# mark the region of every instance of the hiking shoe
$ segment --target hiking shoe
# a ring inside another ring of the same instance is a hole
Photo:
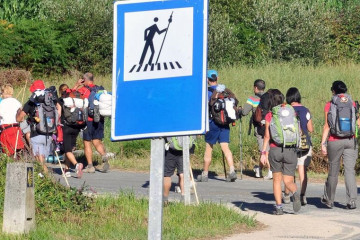
[[[356,209],[356,205],[355,201],[349,201],[351,202],[347,204],[347,209],[353,210],[351,209]]]
[[[303,206],[307,205],[307,199],[305,195],[300,195],[301,205]]]
[[[322,203],[328,207],[328,208],[332,209],[334,205],[334,204],[330,202],[323,196],[321,199],[321,203]]]
[[[72,177],[71,176],[71,175],[70,171],[66,171],[65,173],[65,177],[68,178]]]
[[[77,178],[81,178],[83,174],[82,168],[83,170],[83,164],[81,163],[77,163],[75,169],[76,175],[77,173]]]
[[[300,197],[299,193],[295,192],[293,195],[293,209],[295,213],[298,213],[299,212],[301,208],[301,204]]]
[[[103,163],[100,165],[96,167],[96,171],[97,170],[104,173],[108,172],[110,166],[108,162],[108,158],[107,155],[104,155],[102,158]]]
[[[255,173],[255,177],[257,178],[261,178],[262,176],[262,169],[258,166],[256,165],[253,170]]]
[[[269,169],[267,176],[264,177],[264,180],[269,180],[273,179],[272,171],[270,170]]]
[[[200,182],[208,182],[208,175],[200,174],[202,175],[198,175],[197,177],[197,181]]]
[[[279,208],[275,206],[275,208],[273,212],[274,215],[283,215],[284,213],[283,208],[281,207]]]
[[[237,177],[235,170],[234,172],[232,172],[227,176],[226,181],[229,182],[236,182],[234,181],[238,178]]]
[[[288,194],[284,193],[283,196],[283,200],[284,204],[289,204],[291,202],[290,195],[291,194]]]
[[[81,171],[84,173],[95,173],[95,169],[92,165],[91,167],[88,166]]]

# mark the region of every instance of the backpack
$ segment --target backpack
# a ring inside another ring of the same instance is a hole
[[[301,127],[300,112],[296,110],[295,111],[296,113],[299,126],[300,139],[298,149],[301,152],[305,152],[309,151],[311,145],[310,140],[310,136],[306,135],[303,131]]]
[[[100,120],[100,112],[98,102],[94,100],[96,100],[96,95],[101,91],[105,90],[103,86],[98,86],[96,85],[93,87],[86,86],[86,88],[88,88],[90,92],[90,94],[88,98],[89,103],[88,112],[88,116],[92,118],[94,122],[99,122]]]
[[[80,92],[76,91],[71,91],[66,98],[63,98],[64,103],[63,106],[63,111],[64,119],[65,123],[69,126],[73,126],[81,128],[86,126],[87,116],[88,99],[85,98]]]
[[[294,108],[288,104],[282,104],[272,108],[272,118],[270,124],[270,130],[271,138],[278,146],[289,147],[293,146],[297,147],[299,146],[300,136],[299,129],[299,125]]]
[[[238,101],[233,93],[229,89],[225,88],[224,89],[224,90],[219,93],[217,98],[211,98],[210,103],[209,101],[210,118],[216,123],[220,125],[227,125],[231,123],[234,125],[235,121],[239,118],[238,113],[237,107]],[[216,94],[218,88],[214,90],[210,87],[209,86],[208,90],[213,92],[213,94]],[[221,86],[226,87],[223,85],[218,85],[218,87]]]
[[[255,110],[254,116],[253,119],[253,123],[257,128],[257,133],[263,137],[264,137],[265,133],[265,118],[266,114],[270,111],[269,108],[269,100],[270,102],[269,93],[267,92],[260,97],[260,101],[259,104]]]
[[[31,102],[35,103],[35,109],[32,117],[33,119],[32,121],[35,126],[35,130],[40,134],[45,135],[50,135],[57,131],[57,126],[59,123],[59,118],[55,103],[54,102],[57,98],[56,90],[52,88],[48,88],[43,91],[35,91],[30,98]]]
[[[167,137],[166,140],[167,142],[165,147],[167,148],[165,149],[170,149],[180,151],[184,150],[183,149],[183,137],[181,136],[176,136],[174,137]],[[190,149],[194,146],[195,142],[195,137],[193,136],[189,136],[189,149]]]
[[[353,102],[349,94],[339,94],[332,97],[330,104],[330,109],[328,113],[328,122],[330,129],[330,134],[339,137],[351,137],[355,135],[356,127],[355,129],[356,123],[356,118],[355,107],[353,106]]]

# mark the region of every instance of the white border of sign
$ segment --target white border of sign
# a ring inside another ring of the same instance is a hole
[[[201,125],[201,129],[197,130],[184,131],[170,132],[159,132],[155,133],[135,134],[131,135],[115,136],[115,124],[116,120],[115,116],[116,102],[117,78],[120,74],[120,70],[116,73],[117,62],[116,54],[117,52],[117,34],[118,36],[117,21],[118,17],[117,10],[117,6],[123,4],[135,3],[152,2],[164,2],[164,0],[126,0],[124,1],[118,1],[114,3],[114,12],[113,35],[113,51],[112,92],[113,92],[112,99],[112,106],[111,129],[111,140],[116,141],[136,139],[158,137],[188,135],[204,134],[208,127],[207,100],[207,83],[206,79],[207,61],[207,44],[208,22],[208,1],[204,0],[204,7],[203,11],[204,15],[203,34],[203,49],[202,84],[203,85],[202,92],[202,110],[201,117],[202,121]]]

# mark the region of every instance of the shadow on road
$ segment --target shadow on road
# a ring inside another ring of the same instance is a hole
[[[235,205],[235,206],[239,208],[243,211],[248,211],[248,210],[261,212],[269,214],[272,214],[274,207],[274,205],[269,203],[250,203],[246,202],[236,201],[231,203]]]

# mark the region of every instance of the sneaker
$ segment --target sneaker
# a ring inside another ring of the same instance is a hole
[[[284,204],[289,204],[291,202],[290,195],[291,194],[288,194],[284,193],[283,196],[283,200]]]
[[[65,177],[68,178],[72,177],[71,176],[71,175],[70,171],[66,171],[65,173]]]
[[[307,205],[307,199],[305,195],[300,195],[301,206],[302,205],[303,206]]]
[[[104,173],[108,172],[110,166],[108,162],[108,158],[107,155],[105,155],[102,157],[102,161],[103,163],[101,165],[97,166],[96,170],[97,170]]]
[[[293,209],[295,213],[299,212],[301,208],[301,204],[300,197],[299,193],[295,192],[293,195]]]
[[[95,169],[92,165],[91,167],[88,166],[81,171],[84,173],[95,173]]]
[[[281,207],[279,208],[275,206],[275,208],[273,212],[274,215],[283,215],[284,213],[283,208]]]
[[[347,204],[347,209],[353,210],[351,209],[356,209],[356,205],[355,201],[349,201],[351,202]]]
[[[181,193],[181,191],[180,186],[175,186],[175,193]]]
[[[322,203],[328,207],[328,208],[332,209],[334,205],[334,204],[326,199],[324,195],[321,199],[321,203]]]
[[[200,182],[208,182],[208,175],[204,175],[202,172],[202,174],[197,176],[197,181]]]
[[[272,171],[270,170],[269,169],[267,176],[264,177],[264,180],[269,180],[273,179]]]
[[[77,173],[77,178],[81,178],[83,174],[82,168],[83,170],[83,164],[81,163],[77,163],[75,169],[76,175]]]
[[[261,178],[262,176],[262,169],[258,166],[257,165],[254,167],[255,177],[257,178]]]
[[[235,170],[234,172],[231,172],[227,177],[226,181],[229,182],[236,182],[234,181],[238,178],[237,177]]]

